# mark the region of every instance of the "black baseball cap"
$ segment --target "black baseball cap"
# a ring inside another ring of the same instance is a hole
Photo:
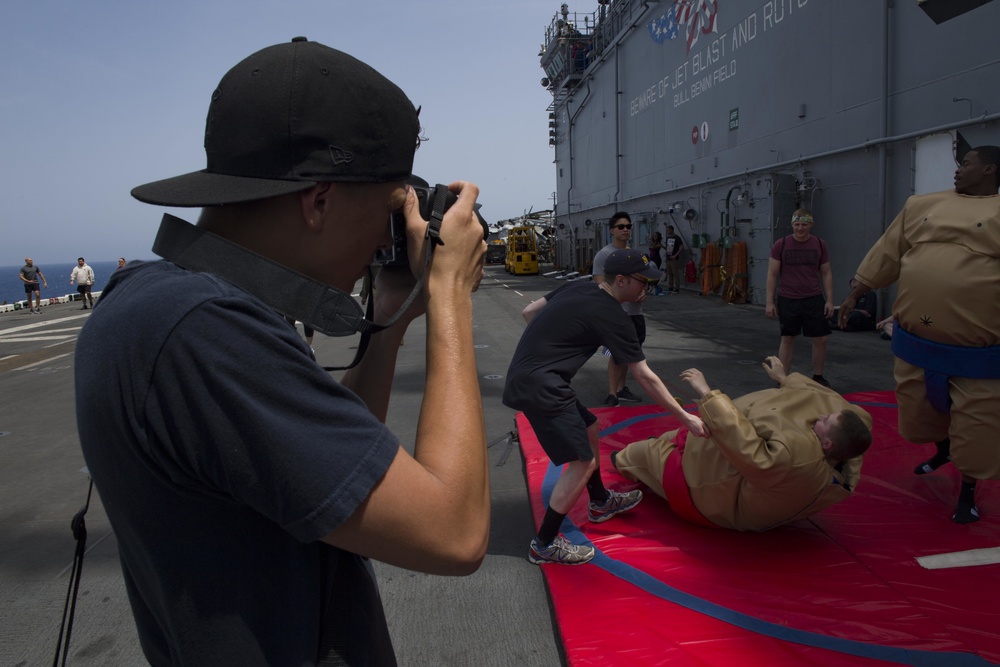
[[[130,191],[134,198],[150,204],[180,207],[198,207],[246,202],[302,191],[322,182],[382,183],[409,179],[419,133],[418,112],[402,90],[371,67],[347,54],[299,36],[289,42],[262,49],[240,62],[225,75],[212,95],[205,130],[207,169],[139,186]]]
[[[631,249],[614,250],[607,258],[604,265],[604,275],[640,275],[648,280],[654,281],[662,278],[663,273],[654,266],[650,264],[648,258],[639,251]]]

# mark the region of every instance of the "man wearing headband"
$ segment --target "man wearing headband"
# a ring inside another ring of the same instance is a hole
[[[155,205],[202,208],[197,227],[165,215],[154,248],[172,261],[134,262],[115,272],[80,336],[81,349],[101,347],[101,355],[78,355],[75,372],[79,434],[86,461],[117,538],[122,568],[143,651],[151,664],[230,665],[396,664],[370,558],[423,572],[455,575],[475,572],[485,553],[490,528],[485,437],[472,337],[472,292],[481,276],[486,243],[473,209],[479,188],[463,181],[448,186],[457,199],[440,222],[440,240],[424,276],[425,229],[413,190],[406,187],[419,134],[417,111],[401,89],[361,61],[303,37],[253,53],[230,70],[212,94],[204,136],[207,169],[137,187],[132,196]],[[366,356],[338,382],[320,367],[286,315],[340,336],[368,323],[349,293],[379,248],[390,244],[389,215],[402,210],[412,265],[380,271],[372,318],[385,324],[420,279],[423,292],[398,321],[372,336]],[[384,424],[399,344],[410,321],[427,312],[426,386],[412,456]]]
[[[894,319],[892,342],[900,434],[912,443],[936,443],[936,454],[915,468],[914,474],[927,474],[952,461],[962,475],[959,498],[951,520],[964,524],[980,520],[975,498],[976,480],[1000,479],[1000,240],[999,146],[983,145],[966,152],[956,170],[953,190],[909,197],[900,213],[870,250],[855,273],[858,283],[840,307],[840,327],[861,294],[898,282],[897,295],[891,311]]]
[[[800,333],[812,340],[812,379],[825,387],[831,386],[823,375],[825,363],[827,341],[830,330],[826,320],[834,315],[832,272],[826,243],[810,233],[815,221],[807,208],[794,211],[791,222],[793,233],[780,239],[771,249],[766,287],[766,316],[779,319],[781,338],[778,356],[784,369],[790,370],[796,338]]]
[[[527,306],[521,313],[528,323],[516,348],[507,375],[503,397],[504,405],[523,411],[541,445],[554,466],[562,467],[537,535],[529,546],[529,561],[538,564],[551,563],[578,564],[590,561],[596,555],[593,546],[572,544],[558,533],[566,516],[586,487],[589,497],[588,520],[601,523],[636,506],[643,496],[640,490],[622,493],[606,489],[601,478],[599,455],[599,429],[597,417],[579,402],[569,382],[602,344],[611,351],[613,361],[626,367],[656,403],[676,416],[693,434],[708,435],[701,419],[684,411],[646,362],[637,335],[621,305],[643,298],[648,281],[663,277],[638,250],[623,249],[610,253],[604,263],[604,282],[570,282]]]

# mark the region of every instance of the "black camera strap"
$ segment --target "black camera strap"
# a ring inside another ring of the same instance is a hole
[[[71,529],[76,542],[73,564],[71,568],[67,594],[64,604],[64,610],[53,663],[53,667],[65,666],[68,655],[83,562],[86,549],[87,533],[85,521],[85,515],[88,511],[93,489],[93,479],[89,483],[86,502],[71,521]]]
[[[420,292],[423,280],[418,280],[403,305],[385,324],[377,324],[372,321],[374,298],[370,299],[365,313],[353,297],[339,289],[318,281],[170,214],[164,214],[152,250],[161,257],[185,269],[217,275],[252,294],[282,315],[296,319],[329,336],[339,337],[362,333],[357,352],[350,365],[342,367],[324,367],[325,370],[344,370],[354,367],[363,358],[371,335],[392,326],[411,305]],[[426,234],[423,274],[429,269],[434,247],[443,244],[440,233],[448,189],[443,184],[434,188],[434,203]]]

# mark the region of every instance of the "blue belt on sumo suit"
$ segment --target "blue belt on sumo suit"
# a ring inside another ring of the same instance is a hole
[[[969,347],[950,345],[925,340],[901,328],[898,321],[894,321],[891,347],[893,354],[904,361],[924,370],[926,390],[929,402],[938,411],[944,413],[950,412],[951,401],[948,389],[949,377],[963,377],[977,379],[1000,379],[1000,345],[985,347]]]

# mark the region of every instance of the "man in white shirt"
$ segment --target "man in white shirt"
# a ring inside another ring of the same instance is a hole
[[[88,301],[89,307],[93,307],[93,298],[91,292],[95,279],[94,273],[91,267],[87,265],[83,257],[78,257],[78,266],[74,268],[71,274],[70,285],[77,284],[77,290],[83,303],[82,309],[88,309]]]

